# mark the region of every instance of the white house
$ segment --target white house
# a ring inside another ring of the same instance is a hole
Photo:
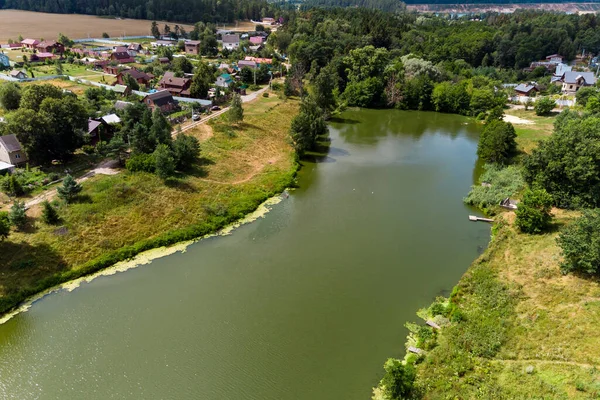
[[[28,159],[27,156],[23,150],[20,143],[17,138],[14,134],[9,134],[11,135],[0,136],[0,162],[2,162],[13,165],[17,165],[25,163]]]
[[[223,48],[225,49],[232,50],[236,50],[239,48],[240,42],[240,38],[239,34],[226,34],[222,36]]]
[[[562,93],[572,94],[578,91],[581,87],[588,86],[593,86],[596,82],[596,78],[593,72],[566,71],[560,80],[562,83]]]
[[[550,62],[556,64],[562,63],[564,58],[561,55],[557,54],[553,54],[546,57],[547,62]]]

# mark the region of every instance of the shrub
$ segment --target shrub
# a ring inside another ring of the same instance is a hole
[[[78,183],[76,181],[71,175],[67,175],[63,182],[62,186],[57,188],[58,196],[66,202],[68,203],[75,199],[77,195],[81,192],[82,186]]]
[[[515,153],[516,149],[516,143],[515,138],[517,137],[513,124],[498,120],[493,120],[486,124],[481,134],[478,145],[477,153],[480,158],[486,162],[501,164],[506,163],[511,155]]]
[[[491,184],[488,186],[476,185],[472,186],[471,190],[464,200],[465,203],[483,209],[498,205],[501,200],[514,195],[519,192],[524,188],[525,184],[520,168],[514,166],[510,166],[503,168],[493,164],[486,164],[484,167],[485,171],[480,178],[480,182],[485,182]]]
[[[553,200],[551,195],[542,189],[537,189],[533,190],[529,190],[524,193],[523,198],[516,211],[516,225],[522,232],[526,233],[535,234],[544,232],[549,226],[552,220],[551,209]]]
[[[243,109],[241,97],[239,94],[234,94],[232,100],[231,105],[228,111],[228,118],[231,123],[238,123],[243,121]]]
[[[25,202],[15,201],[9,212],[9,219],[11,224],[17,228],[20,229],[24,227],[27,221]]]
[[[17,178],[15,174],[10,174],[1,181],[1,189],[6,193],[12,196],[19,196],[25,194],[22,186]]]
[[[415,375],[414,367],[410,364],[404,365],[400,360],[391,358],[384,363],[385,374],[381,381],[381,385],[383,388],[386,398],[393,399],[400,399],[409,398],[412,392]]]
[[[10,225],[9,214],[6,212],[0,212],[0,241],[2,241],[7,238],[10,232]]]
[[[269,97],[269,93],[267,92],[265,92],[261,95],[265,98],[268,98]]]
[[[173,147],[177,170],[183,170],[189,169],[198,159],[200,152],[200,145],[198,139],[192,136],[181,133],[177,135],[176,139],[173,142]]]
[[[126,169],[132,172],[145,172],[154,173],[155,169],[155,162],[152,154],[139,153],[133,156],[126,161]]]
[[[84,150],[82,151],[88,155],[94,154],[95,152],[95,147],[91,145],[83,145],[81,149]]]
[[[282,89],[282,85],[280,83],[276,82],[275,82],[273,83],[272,83],[271,87],[273,91],[278,91]]]
[[[170,147],[164,144],[159,144],[153,154],[155,165],[155,172],[160,178],[164,180],[174,175],[176,166],[174,157],[173,156],[173,152]]]
[[[564,273],[577,271],[589,274],[597,274],[600,270],[600,209],[593,210],[585,210],[581,216],[561,230],[557,242],[561,248],[564,260],[561,265],[561,269]]]
[[[548,97],[542,97],[537,100],[535,104],[534,108],[536,115],[540,116],[547,115],[553,110],[556,105],[556,101]]]
[[[42,203],[43,208],[42,213],[42,218],[45,223],[51,225],[57,224],[60,220],[60,218],[57,211],[53,205],[49,202],[47,200]]]

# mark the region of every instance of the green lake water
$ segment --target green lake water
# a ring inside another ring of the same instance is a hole
[[[299,187],[262,219],[237,229],[229,236],[211,238],[189,246],[187,251],[154,260],[151,264],[111,276],[101,277],[70,292],[60,291],[35,302],[31,309],[0,325],[0,399],[248,399],[265,400],[368,399],[383,372],[382,366],[387,357],[404,355],[405,321],[416,321],[415,312],[439,295],[446,295],[489,241],[489,225],[467,221],[474,212],[461,203],[475,177],[478,125],[463,117],[432,113],[372,110],[348,111],[330,125],[331,143],[328,154],[305,164],[299,174]]]

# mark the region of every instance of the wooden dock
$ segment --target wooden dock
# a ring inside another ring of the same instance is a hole
[[[479,217],[471,215],[469,215],[469,219],[470,221],[474,221],[491,222],[489,223],[494,222],[493,219]]]

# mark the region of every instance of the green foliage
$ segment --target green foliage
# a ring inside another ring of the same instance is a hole
[[[215,80],[215,73],[213,69],[208,64],[201,60],[196,66],[196,71],[192,80],[190,88],[191,97],[196,98],[206,98],[209,90]]]
[[[489,186],[476,185],[472,186],[471,190],[464,200],[465,204],[475,206],[481,209],[488,209],[499,204],[502,199],[516,195],[524,188],[525,184],[520,167],[510,165],[504,168],[494,164],[485,164],[485,171],[480,178],[481,182],[489,183]]]
[[[155,172],[161,179],[165,180],[174,175],[175,171],[176,164],[174,159],[173,152],[170,147],[165,144],[159,144],[153,154],[155,165]]]
[[[124,81],[126,86],[127,86],[132,90],[139,90],[140,88],[139,82],[130,74],[125,74],[124,77]]]
[[[43,209],[42,210],[42,219],[46,224],[50,225],[54,225],[59,223],[60,222],[60,218],[56,209],[50,202],[46,200],[42,204]]]
[[[102,38],[103,38],[107,39],[111,37],[110,36],[107,32],[103,32],[102,34]]]
[[[27,86],[22,90],[22,94],[20,102],[20,108],[38,111],[43,101],[48,98],[56,99],[60,99],[63,97],[63,93],[61,89],[51,84],[39,84]]]
[[[10,174],[4,178],[0,182],[2,191],[13,197],[24,195],[24,191],[22,186],[15,174]]]
[[[572,272],[580,272],[588,274],[598,274],[600,271],[600,209],[584,210],[582,216],[578,218],[562,229],[557,240],[557,242],[561,248],[564,259],[560,269],[565,273]]]
[[[443,82],[435,85],[432,95],[432,101],[436,111],[440,112],[451,113],[466,114],[468,113],[471,99],[466,89],[466,81],[459,84],[448,82]]]
[[[67,203],[69,203],[75,199],[82,190],[82,186],[78,183],[76,181],[71,175],[67,175],[63,181],[62,185],[57,188],[58,196],[62,199]]]
[[[387,399],[394,400],[406,399],[410,397],[412,392],[415,375],[414,367],[410,364],[403,364],[400,360],[391,358],[384,363],[385,374],[381,381],[380,385],[383,387],[384,393]]]
[[[21,90],[19,85],[13,82],[7,82],[0,85],[0,106],[6,110],[10,111],[18,109],[21,98]]]
[[[528,190],[524,193],[522,201],[520,202],[516,211],[516,225],[523,233],[537,234],[546,231],[549,227],[552,219],[551,210],[553,199],[544,189],[535,189],[533,190]]]
[[[155,173],[155,163],[153,154],[138,153],[131,156],[126,162],[126,167],[128,171],[135,172],[144,172]]]
[[[581,87],[576,93],[576,101],[577,105],[581,105],[582,107],[586,107],[587,102],[589,98],[594,97],[598,95],[598,89],[594,87]]]
[[[239,94],[235,93],[233,96],[230,107],[227,113],[227,116],[230,122],[235,124],[239,123],[243,121],[243,114],[244,110],[243,109],[241,97]]]
[[[18,229],[22,229],[25,225],[27,221],[26,210],[25,203],[20,201],[15,201],[11,208],[9,213],[9,217],[10,223]]]
[[[299,113],[292,121],[290,134],[294,148],[299,155],[303,155],[305,152],[314,148],[318,137],[325,134],[327,130],[322,110],[316,104],[310,95],[303,99]]]
[[[178,57],[173,60],[172,64],[172,68],[175,72],[186,73],[190,73],[192,72],[194,67],[190,60],[188,58],[184,57]]]
[[[61,33],[59,33],[57,42],[61,43],[62,44],[67,48],[67,47],[71,47],[74,45],[74,41],[70,39],[65,35]]]
[[[168,145],[172,142],[171,131],[172,128],[169,122],[160,110],[159,108],[156,108],[152,114],[151,125],[152,123],[149,133],[150,139],[154,144],[154,148],[160,144],[164,144]]]
[[[580,116],[576,113],[566,110],[559,115],[555,122],[555,131],[548,139],[540,143],[538,147],[524,161],[525,168],[524,173],[525,180],[533,187],[543,188],[553,196],[555,205],[565,208],[587,207],[591,208],[600,206],[600,118],[588,115]]]
[[[4,240],[9,236],[10,232],[10,225],[9,214],[6,212],[0,212],[0,241]]]
[[[176,168],[181,171],[191,168],[198,160],[200,153],[200,143],[196,137],[180,133],[179,133],[173,143],[173,147],[174,157],[176,161]]]
[[[160,31],[158,25],[156,21],[153,21],[151,24],[151,35],[158,39],[160,38]]]
[[[552,110],[556,107],[556,102],[552,98],[546,97],[540,97],[542,98],[538,98],[535,104],[534,108],[536,115],[541,116],[550,114]]]
[[[477,154],[483,160],[488,163],[504,164],[516,151],[516,133],[513,124],[498,120],[493,120],[486,124],[481,134],[478,145]]]

